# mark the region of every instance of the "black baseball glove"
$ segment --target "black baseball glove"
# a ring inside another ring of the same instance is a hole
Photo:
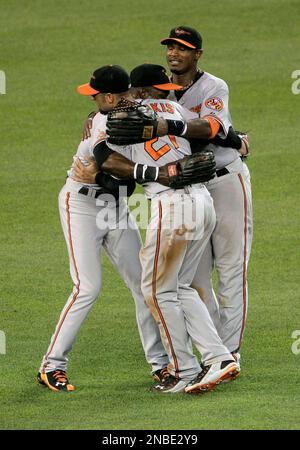
[[[115,109],[107,114],[107,128],[108,142],[117,145],[128,145],[147,141],[157,136],[157,114],[148,106],[122,99]]]
[[[172,163],[166,165],[169,181],[169,186],[174,189],[180,189],[187,185],[206,182],[215,177],[216,165],[213,151],[206,151],[192,154]]]

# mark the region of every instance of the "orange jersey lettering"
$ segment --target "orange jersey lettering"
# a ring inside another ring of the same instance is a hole
[[[150,105],[154,112],[159,113],[163,112],[167,112],[171,114],[174,114],[174,110],[173,106],[169,103],[150,103]]]
[[[198,113],[200,113],[201,109],[201,106],[203,105],[200,104],[195,106],[189,109],[192,111]]]

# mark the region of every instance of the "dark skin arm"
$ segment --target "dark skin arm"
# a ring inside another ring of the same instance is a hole
[[[187,130],[183,138],[192,139],[203,139],[205,140],[210,138],[211,132],[211,128],[209,122],[199,118],[198,118],[187,121]],[[165,136],[168,132],[168,126],[166,120],[160,117],[158,119],[158,125],[157,132],[158,136]],[[240,154],[244,156],[248,155],[249,151],[249,147],[248,138],[246,137],[241,140],[241,146],[238,150]]]
[[[101,167],[101,171],[108,173],[117,177],[123,179],[133,178],[134,170],[135,163],[134,163],[122,155],[116,152],[110,154]],[[99,167],[96,162],[93,158],[87,158],[88,165],[83,165],[79,158],[77,158],[73,165],[74,172],[73,179],[80,182],[85,183],[95,183],[96,174],[100,171]],[[164,185],[169,186],[169,179],[166,167],[162,166],[164,167],[160,167],[158,180],[156,181]]]
[[[211,132],[211,128],[209,122],[206,120],[197,118],[187,122],[187,130],[184,137],[186,138],[205,139],[209,139]],[[157,132],[158,136],[163,136],[167,134],[168,130],[168,126],[166,120],[160,117],[158,119],[158,127]]]
[[[105,172],[116,176],[120,178],[133,178],[134,174],[134,169],[135,163],[128,159],[122,155],[116,152],[110,154],[110,155],[102,165],[101,169]],[[158,177],[157,182],[169,187],[169,179],[166,166],[159,167],[159,173]]]

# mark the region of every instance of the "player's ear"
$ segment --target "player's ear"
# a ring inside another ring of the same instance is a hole
[[[203,50],[199,49],[198,48],[195,52],[195,60],[198,61],[201,57],[203,53]]]
[[[105,97],[107,104],[112,105],[117,104],[119,100],[120,99],[117,99],[115,94],[114,94],[109,93],[105,94]]]
[[[140,91],[140,98],[143,99],[147,99],[149,96],[149,94],[146,88],[141,88]]]

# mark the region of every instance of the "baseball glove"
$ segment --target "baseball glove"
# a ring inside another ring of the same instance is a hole
[[[166,167],[168,172],[169,182],[169,186],[174,189],[180,189],[187,185],[198,183],[206,182],[215,177],[216,165],[213,151],[206,151],[192,154],[172,163],[169,163]]]
[[[122,99],[114,110],[107,114],[107,128],[108,142],[117,145],[128,145],[147,141],[155,137],[157,132],[157,114],[148,106]]]

